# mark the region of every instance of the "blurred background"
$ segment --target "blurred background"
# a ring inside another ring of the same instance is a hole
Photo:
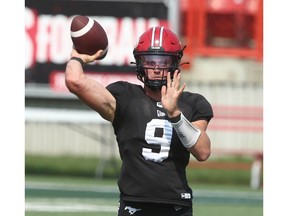
[[[37,177],[52,177],[85,178],[97,181],[116,182],[120,166],[118,150],[111,124],[101,119],[99,115],[81,102],[65,88],[64,73],[66,64],[69,59],[72,43],[70,36],[70,22],[75,15],[84,15],[92,17],[102,25],[106,32],[109,40],[108,54],[103,60],[84,66],[87,73],[105,85],[118,80],[126,80],[131,82],[140,83],[136,77],[134,65],[129,64],[134,61],[132,52],[138,38],[150,26],[161,25],[171,28],[179,37],[186,47],[182,61],[190,63],[182,66],[182,81],[187,83],[186,90],[203,94],[212,105],[215,115],[208,127],[208,131],[212,144],[212,154],[210,160],[199,163],[192,156],[187,173],[191,186],[205,184],[228,185],[244,187],[251,192],[262,192],[263,171],[263,0],[132,0],[128,1],[68,0],[25,0],[25,156],[26,196],[33,196],[35,188],[32,183]],[[26,205],[27,211],[33,212],[30,207]]]

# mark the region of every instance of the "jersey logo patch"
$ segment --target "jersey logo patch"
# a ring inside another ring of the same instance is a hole
[[[127,206],[123,209],[125,210],[129,210],[128,211],[130,215],[134,215],[135,212],[140,211],[141,211],[141,209],[137,209],[129,206]]]
[[[165,113],[159,110],[157,110],[157,115],[158,117],[162,117],[166,115]]]
[[[181,199],[191,199],[191,194],[189,193],[181,193]]]

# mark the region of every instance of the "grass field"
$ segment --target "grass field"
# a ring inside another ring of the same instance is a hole
[[[78,178],[42,176],[26,176],[25,181],[25,216],[69,216],[116,216],[118,203],[118,188],[115,180],[98,180],[91,178]],[[249,187],[241,186],[207,185],[191,185],[194,191],[194,216],[263,216],[263,191],[252,191]]]

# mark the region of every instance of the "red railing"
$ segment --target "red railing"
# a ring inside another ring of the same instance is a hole
[[[263,59],[263,0],[191,0],[187,6],[186,15],[186,24],[184,29],[187,47],[186,54],[192,57],[197,55],[204,56],[230,56],[244,58],[251,58],[260,61]]]

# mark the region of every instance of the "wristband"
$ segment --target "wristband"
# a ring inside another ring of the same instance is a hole
[[[69,61],[71,60],[75,60],[79,62],[83,67],[84,63],[84,62],[81,58],[77,57],[71,57]]]
[[[172,123],[176,123],[181,120],[181,112],[178,116],[171,118],[167,119]]]
[[[178,136],[184,147],[188,149],[194,146],[196,143],[201,133],[201,131],[190,123],[181,112],[179,121],[175,123],[171,122],[171,124],[176,132]]]

